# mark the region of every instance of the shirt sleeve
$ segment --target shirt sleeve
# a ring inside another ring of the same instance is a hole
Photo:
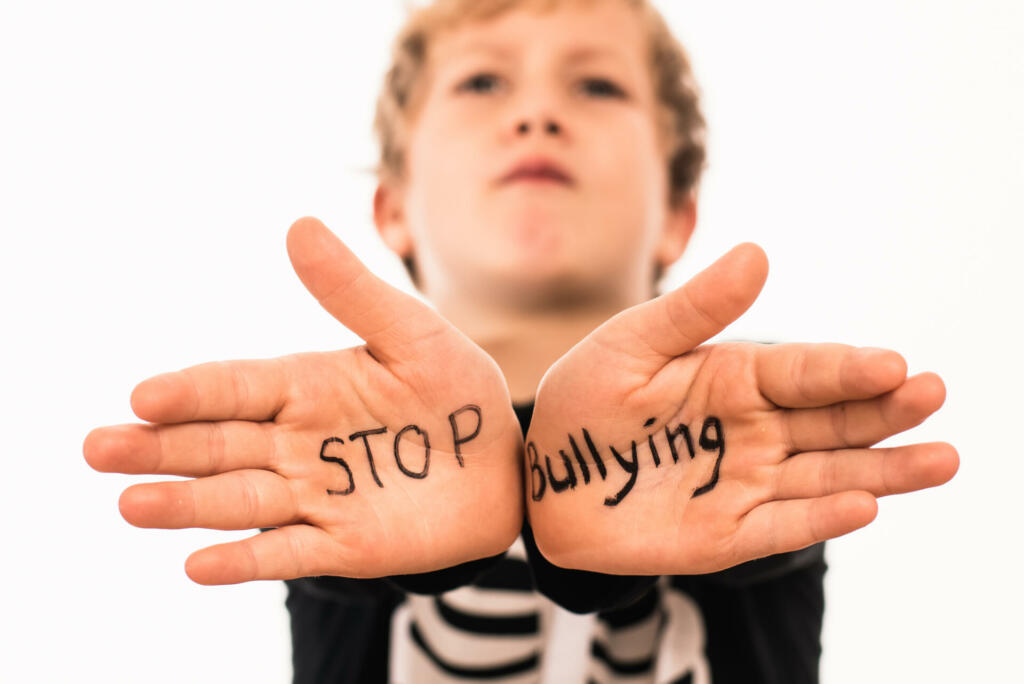
[[[386,579],[405,592],[420,594],[439,594],[471,583],[494,566],[505,556],[504,552],[495,556],[471,561],[458,565],[433,572],[425,573],[392,576]]]
[[[341,596],[375,596],[379,598],[389,598],[401,592],[436,595],[471,583],[501,560],[505,553],[496,556],[472,561],[433,572],[393,576],[379,579],[358,579],[334,576],[321,576],[307,577],[286,581],[294,589],[319,598],[329,599]]]
[[[613,575],[563,568],[554,565],[544,557],[537,546],[530,525],[524,521],[522,535],[536,590],[568,611],[581,614],[590,613],[627,606],[642,597],[658,581],[658,576]]]
[[[825,541],[801,550],[774,555],[753,560],[706,576],[708,580],[727,587],[745,587],[779,578],[790,573],[806,568],[824,560]]]
[[[528,524],[524,524],[522,535],[537,590],[558,605],[574,613],[588,613],[625,607],[642,597],[658,580],[660,576],[630,575],[612,575],[561,568],[550,563],[538,549]],[[702,576],[706,581],[728,588],[748,587],[774,580],[824,561],[824,542],[804,549],[754,560],[717,572]]]

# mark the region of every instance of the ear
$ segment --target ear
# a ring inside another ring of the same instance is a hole
[[[655,251],[656,263],[666,269],[679,259],[683,253],[692,235],[695,226],[697,215],[696,197],[691,193],[679,207],[671,208],[666,215],[664,227]]]
[[[393,184],[381,181],[378,185],[374,194],[373,205],[373,217],[378,233],[385,244],[402,260],[412,255],[412,240],[405,219],[403,197],[400,189]]]

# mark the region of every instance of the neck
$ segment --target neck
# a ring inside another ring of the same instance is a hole
[[[603,300],[599,302],[579,302],[574,306],[559,305],[546,308],[519,308],[511,306],[495,307],[493,302],[482,302],[444,299],[435,301],[438,311],[494,358],[501,369],[508,384],[513,402],[517,404],[533,401],[540,381],[547,369],[584,337],[621,310],[640,302]]]

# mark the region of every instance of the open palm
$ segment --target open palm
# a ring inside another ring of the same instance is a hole
[[[277,528],[241,541],[212,546],[192,554],[185,569],[199,583],[216,584],[328,574],[359,578],[429,571],[502,552],[514,541],[522,522],[522,495],[518,468],[522,437],[500,369],[485,352],[424,304],[380,281],[316,219],[301,219],[289,231],[288,250],[297,274],[312,293],[333,316],[366,341],[365,345],[333,352],[299,354],[275,359],[209,363],[151,378],[134,389],[131,402],[137,416],[152,423],[99,428],[88,435],[83,449],[88,462],[100,471],[188,476],[191,480],[133,485],[122,494],[120,508],[126,520],[141,527],[238,529]]]
[[[871,450],[869,446],[920,423],[943,404],[945,391],[939,376],[927,373],[907,379],[905,361],[895,352],[833,344],[702,344],[742,314],[755,300],[767,275],[767,260],[758,246],[742,244],[678,290],[618,314],[584,339],[548,370],[541,383],[524,454],[529,517],[541,550],[558,566],[621,574],[689,574],[715,571],[763,556],[799,549],[867,525],[877,513],[875,497],[935,486],[953,477],[959,463],[955,449],[944,442]]]

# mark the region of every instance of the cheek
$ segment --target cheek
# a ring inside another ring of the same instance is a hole
[[[425,121],[423,127],[418,132],[410,148],[409,161],[411,175],[419,184],[429,184],[434,192],[450,192],[457,188],[459,180],[467,178],[472,171],[473,158],[468,152],[470,141],[450,125]]]
[[[592,138],[597,143],[593,145],[593,170],[600,175],[603,183],[617,183],[632,182],[647,188],[658,181],[656,171],[660,171],[660,161],[653,123],[643,111],[635,110],[628,112],[622,112],[611,121],[599,122]]]
[[[654,241],[666,201],[667,166],[660,156],[651,125],[645,118],[637,115],[608,128],[616,133],[596,138],[602,142],[594,147],[592,168],[595,196],[610,200],[595,203],[595,215],[598,211],[605,216],[605,221],[614,221],[613,235],[618,247],[639,250],[649,249]]]
[[[464,200],[469,193],[469,183],[481,174],[478,157],[472,153],[475,143],[466,135],[458,135],[458,129],[448,120],[425,120],[421,123],[411,144],[408,157],[409,173],[413,188],[407,208],[412,224],[421,228],[413,233],[420,233],[423,226],[438,225],[444,225],[464,207]],[[418,236],[422,238],[430,238],[426,235]]]
[[[473,154],[480,147],[465,137],[454,136],[444,131],[425,131],[431,141],[430,146],[421,146],[409,160],[412,182],[407,201],[406,210],[414,251],[422,259],[432,262],[436,267],[447,271],[494,251],[492,232],[481,229],[485,207],[480,206],[481,198],[480,178],[486,173],[479,161],[479,154]]]

